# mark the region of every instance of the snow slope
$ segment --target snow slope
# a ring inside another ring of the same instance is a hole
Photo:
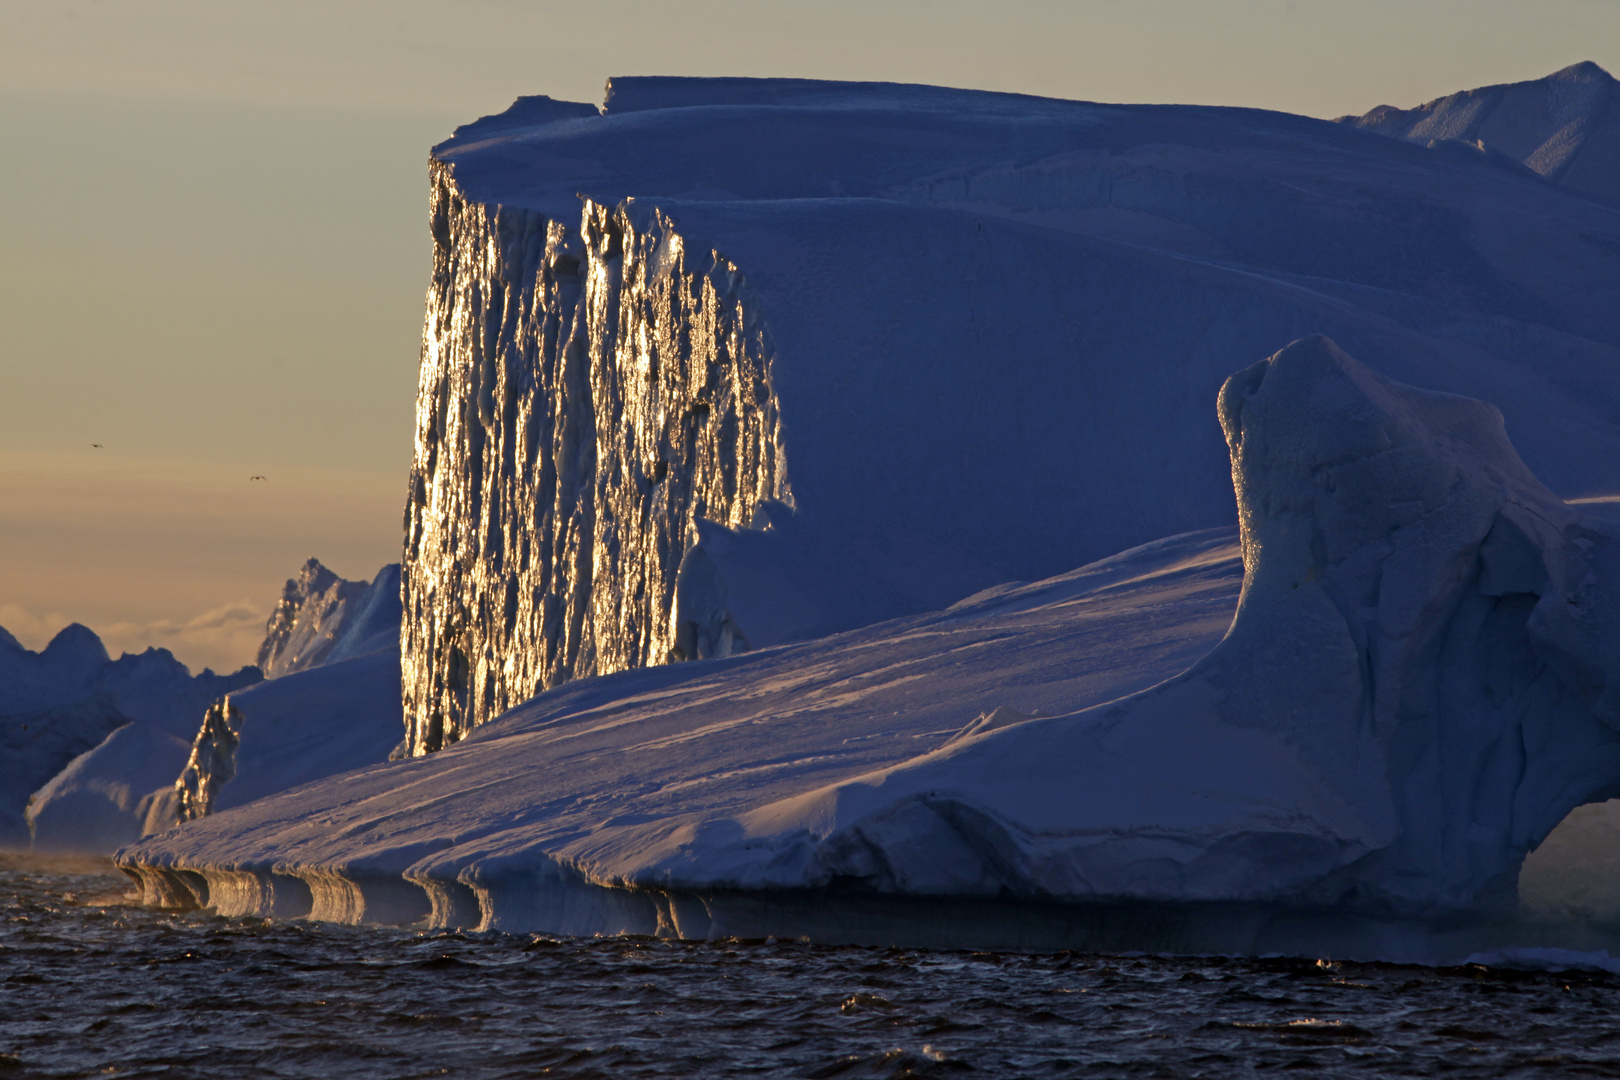
[[[589,107],[529,98],[434,148],[430,218],[434,239],[405,554],[404,692],[411,753],[437,750],[540,691],[583,676],[792,642],[943,606],[1003,579],[1037,579],[1158,537],[1234,522],[1222,435],[1207,406],[1235,362],[1320,331],[1394,379],[1499,403],[1526,463],[1560,496],[1608,495],[1620,488],[1620,213],[1477,154],[1454,156],[1325,121],[1250,110],[1092,104],[926,87],[785,80],[614,78],[603,114]]]
[[[141,836],[155,794],[171,786],[188,758],[188,743],[151,724],[129,723],[117,729],[94,748],[79,756],[30,797],[26,815],[34,851],[108,853]]]
[[[195,676],[166,650],[152,649],[111,660],[98,637],[86,627],[75,624],[65,627],[39,654],[24,648],[11,635],[0,629],[0,846],[26,846],[30,839],[24,815],[27,798],[81,754],[90,751],[120,727],[135,721],[151,729],[151,738],[161,742],[160,734],[189,738],[207,705],[221,695],[260,681],[259,669],[249,666],[229,675],[217,675],[208,669]]]
[[[1340,117],[1339,122],[1454,153],[1496,155],[1519,163],[1551,181],[1583,193],[1620,201],[1620,83],[1595,63],[1583,61],[1538,80],[1492,86],[1456,93],[1406,111],[1384,104],[1363,115]]]
[[[211,816],[123,851],[120,861],[143,875],[151,900],[189,898],[194,887],[224,911],[269,911],[350,920],[409,921],[429,914],[429,895],[442,923],[471,926],[482,920],[478,899],[453,877],[420,872],[449,858],[493,858],[531,869],[548,862],[536,852],[654,821],[731,813],[940,747],[963,731],[1127,695],[1181,670],[1218,641],[1229,621],[1242,575],[1233,532],[1214,530],[1162,541],[1050,580],[997,588],[940,612],[723,660],[632,671],[570,683],[541,696],[447,751],[360,771]],[[548,895],[525,880],[493,902],[491,925],[517,929]],[[620,929],[588,898],[569,927],[586,933]]]
[[[1237,554],[1220,532],[1178,536],[1034,585],[997,588],[939,613],[730,659],[592,679],[546,693],[449,750],[282,793],[119,852],[151,903],[212,903],[222,910],[567,933],[656,933],[689,937],[809,933],[826,940],[1307,951],[1455,960],[1491,943],[1513,911],[1522,859],[1577,805],[1620,795],[1620,532],[1547,491],[1518,458],[1492,405],[1390,382],[1314,336],[1228,378],[1218,398],[1241,522],[1242,590],[1229,626]]]

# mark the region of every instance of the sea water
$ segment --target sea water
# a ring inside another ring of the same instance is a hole
[[[1295,959],[1059,954],[1030,955],[831,947],[777,940],[686,943],[624,938],[584,940],[332,925],[151,911],[131,905],[123,881],[107,863],[0,860],[0,1077],[319,1077],[323,1078],[488,1077],[1244,1077],[1297,1069],[1314,1076],[1509,1076],[1620,1075],[1620,977],[1600,971],[1530,971],[1474,965],[1447,969]]]

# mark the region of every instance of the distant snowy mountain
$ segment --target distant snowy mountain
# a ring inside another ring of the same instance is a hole
[[[1506,156],[1553,182],[1584,193],[1620,200],[1620,83],[1595,63],[1581,62],[1538,80],[1466,90],[1407,110],[1383,104],[1361,116],[1341,117],[1338,122],[1430,146]]]
[[[207,706],[224,694],[259,682],[262,674],[256,667],[245,667],[230,675],[217,675],[208,669],[195,676],[166,650],[152,649],[111,660],[97,635],[79,623],[66,627],[39,654],[25,648],[0,628],[0,846],[27,846],[30,840],[23,813],[29,796],[77,757],[126,724],[138,723],[170,737],[189,739]]]
[[[1319,331],[1398,381],[1498,403],[1525,461],[1561,496],[1620,493],[1620,212],[1487,154],[1447,154],[1327,121],[1245,109],[1108,105],[919,86],[754,79],[613,78],[604,108],[532,98],[462,129],[432,152],[431,227],[434,244],[406,533],[404,683],[412,752],[435,751],[538,692],[579,677],[771,646],[938,608],[1000,581],[1039,579],[1158,537],[1235,522],[1227,456],[1209,404],[1233,366]],[[1602,123],[1564,170],[1601,160]],[[1559,86],[1583,101],[1597,82],[1578,72]]]
[[[37,850],[110,852],[122,843],[211,810],[218,789],[241,772],[224,803],[384,759],[402,737],[398,691],[399,566],[384,566],[371,583],[344,581],[312,558],[286,586],[258,655],[277,676],[272,693],[244,698],[236,692],[260,682],[260,668],[247,668],[226,679],[207,672],[195,679],[162,649],[110,662],[95,635],[82,626],[69,626],[37,658],[0,630],[0,734],[17,747],[0,762],[0,797],[17,804],[16,820],[0,819],[0,846],[33,843]],[[249,750],[238,754],[237,745],[245,736]]]
[[[256,661],[268,679],[397,645],[400,616],[398,564],[385,566],[372,582],[344,580],[311,557],[295,578],[287,580],[282,596],[270,618]]]

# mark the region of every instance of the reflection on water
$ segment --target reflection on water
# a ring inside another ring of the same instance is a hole
[[[955,953],[819,947],[783,942],[672,943],[633,939],[573,940],[366,928],[158,913],[125,906],[122,881],[102,863],[0,861],[0,1078],[23,1077],[534,1077],[802,1076],[806,1077],[1007,1076],[1236,1077],[1296,1068],[1318,1076],[1430,1075],[1464,1068],[1470,1076],[1620,1075],[1620,979],[1612,975],[1273,960]]]

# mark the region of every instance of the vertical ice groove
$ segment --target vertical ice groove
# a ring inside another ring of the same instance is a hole
[[[413,465],[407,502],[403,586],[406,613],[402,660],[408,747],[413,755],[432,752],[535,693],[573,678],[665,662],[674,644],[672,612],[676,574],[699,518],[747,528],[762,500],[791,502],[770,371],[769,335],[735,264],[684,239],[667,215],[584,200],[578,222],[552,220],[537,212],[465,199],[447,166],[434,162],[431,176],[434,267],[425,316]]]

